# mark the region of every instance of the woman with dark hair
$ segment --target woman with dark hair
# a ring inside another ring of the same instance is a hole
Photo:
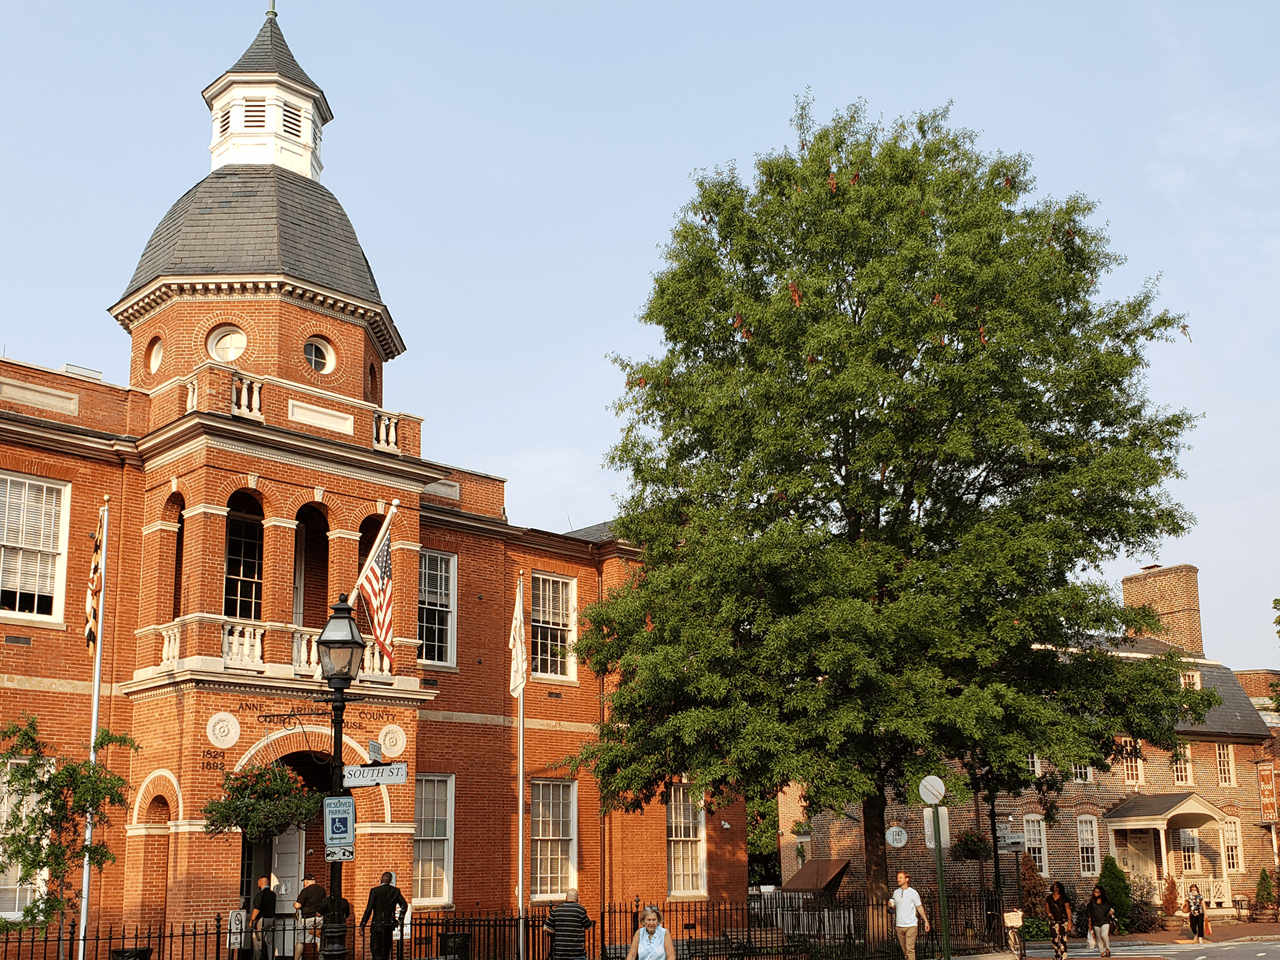
[[[1110,928],[1114,920],[1114,912],[1104,889],[1101,885],[1094,885],[1087,909],[1090,933],[1096,938],[1100,957],[1111,957],[1109,937]]]
[[[1055,960],[1064,960],[1067,956],[1067,941],[1072,925],[1072,907],[1061,882],[1055,880],[1050,887],[1050,894],[1046,900],[1054,950]]]
[[[1191,932],[1197,944],[1201,943],[1205,935],[1205,918],[1204,901],[1197,884],[1192,883],[1189,888],[1187,898],[1184,905],[1188,916]]]

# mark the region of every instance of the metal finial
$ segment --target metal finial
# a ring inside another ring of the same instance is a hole
[[[275,9],[275,0],[270,0],[269,9],[266,16],[273,19],[277,17],[277,13]]]

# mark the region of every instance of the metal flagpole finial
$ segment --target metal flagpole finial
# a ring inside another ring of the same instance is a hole
[[[269,9],[266,14],[268,18],[273,18],[273,19],[277,17],[277,13],[275,9],[275,0],[270,0]]]

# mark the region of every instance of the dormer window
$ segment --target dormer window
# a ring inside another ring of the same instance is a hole
[[[282,105],[282,124],[284,133],[299,139],[302,137],[302,116],[300,108],[285,101]]]
[[[266,129],[266,99],[258,98],[256,99],[246,99],[244,105],[244,129]]]

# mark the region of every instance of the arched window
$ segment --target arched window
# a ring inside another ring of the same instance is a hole
[[[181,615],[181,604],[185,524],[183,514],[185,503],[183,497],[179,494],[174,494],[166,505],[166,514],[172,512],[175,517],[177,525],[174,547],[171,620],[177,620]]]
[[[224,616],[244,620],[256,621],[261,619],[263,542],[263,511],[258,501],[245,491],[237,491],[228,501],[226,553],[226,571],[224,585]]]

